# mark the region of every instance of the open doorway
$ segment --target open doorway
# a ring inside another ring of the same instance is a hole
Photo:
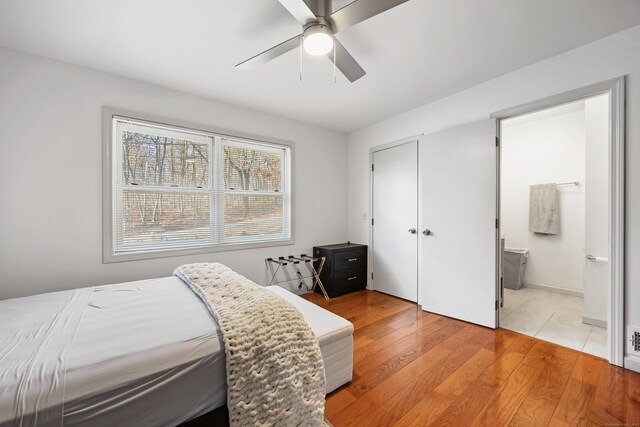
[[[610,291],[610,235],[609,208],[611,199],[609,182],[610,172],[609,150],[610,132],[610,93],[604,93],[553,107],[500,120],[500,229],[502,277],[500,326],[564,346],[609,359],[609,342],[607,329]]]

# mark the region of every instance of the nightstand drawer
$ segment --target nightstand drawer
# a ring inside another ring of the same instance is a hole
[[[367,273],[366,268],[359,268],[361,269],[339,271],[335,273],[334,280],[334,289],[340,293],[344,293],[359,289],[365,289],[367,284],[366,277]]]
[[[337,271],[345,270],[349,269],[366,268],[366,261],[367,253],[366,248],[359,248],[354,250],[344,251],[338,251],[334,253],[334,270]]]

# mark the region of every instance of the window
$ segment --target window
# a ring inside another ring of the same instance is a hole
[[[109,208],[108,222],[105,226],[105,262],[260,246],[292,243],[290,174],[291,170],[291,146],[241,138],[178,126],[167,125],[108,113],[107,117],[111,131],[109,146],[111,160],[108,165],[110,176],[109,184],[105,190],[109,197],[106,204]]]

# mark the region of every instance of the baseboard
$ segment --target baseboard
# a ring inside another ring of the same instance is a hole
[[[628,355],[624,357],[624,368],[632,370],[636,372],[640,372],[640,357],[632,355]]]
[[[599,319],[586,316],[582,315],[582,323],[587,324],[603,328],[607,328],[607,321]]]
[[[553,292],[574,296],[580,297],[584,297],[583,291],[581,291],[564,288],[552,286],[530,282],[525,282],[522,284],[526,287],[534,289],[538,289]]]

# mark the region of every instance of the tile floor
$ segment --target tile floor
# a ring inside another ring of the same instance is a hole
[[[597,356],[607,358],[607,330],[603,328],[582,324],[583,298],[542,290],[523,287],[518,290],[504,289],[504,306],[501,311],[501,327]]]

